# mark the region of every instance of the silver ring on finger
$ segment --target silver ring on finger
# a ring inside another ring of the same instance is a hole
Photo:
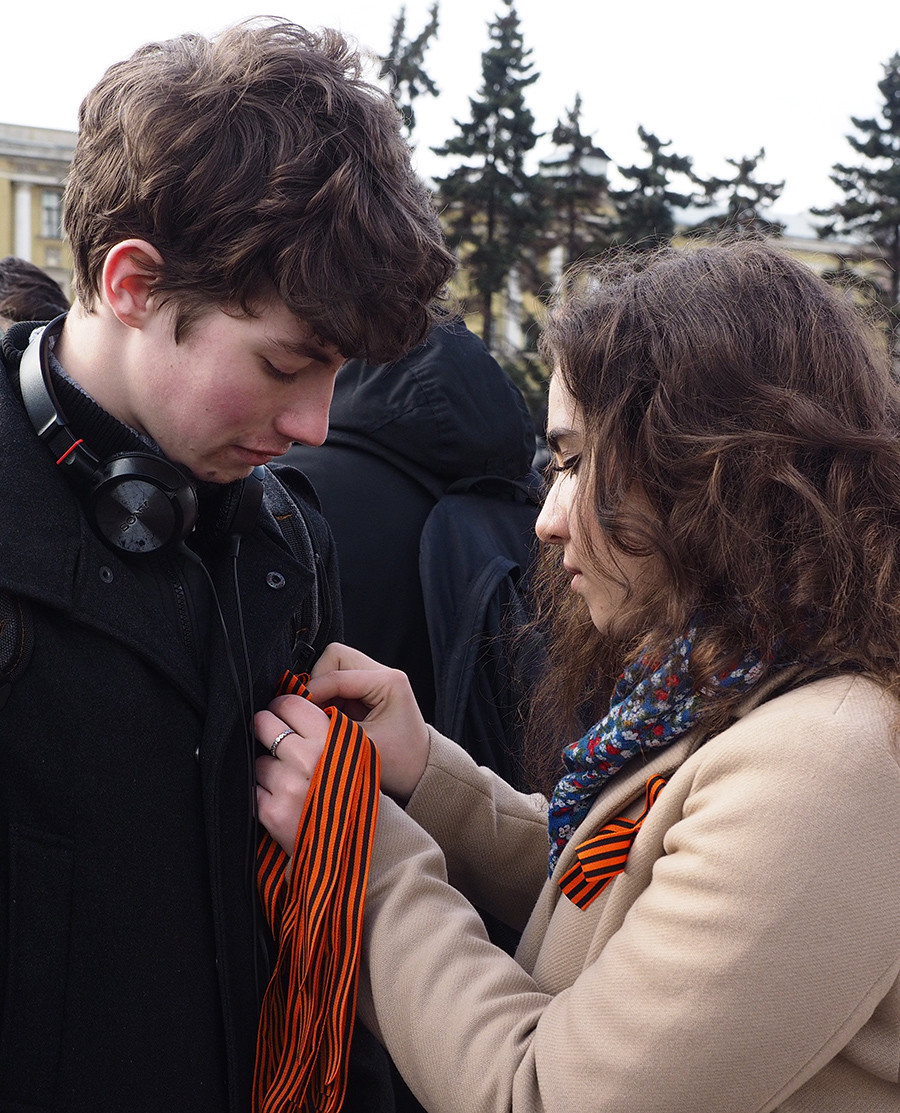
[[[277,759],[277,749],[282,740],[289,735],[296,733],[292,728],[288,727],[279,734],[277,736],[274,740],[269,749],[269,751],[272,757]]]

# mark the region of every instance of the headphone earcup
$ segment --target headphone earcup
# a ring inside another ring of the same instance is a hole
[[[102,539],[114,549],[131,556],[159,553],[180,546],[196,524],[198,512],[197,492],[187,475],[171,462],[148,453],[135,453],[112,458],[104,462],[94,475],[83,502],[90,522]]]

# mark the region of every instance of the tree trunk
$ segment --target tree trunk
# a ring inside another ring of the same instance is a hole
[[[493,322],[492,293],[488,291],[482,294],[482,311],[483,323],[481,336],[489,351],[492,347]]]

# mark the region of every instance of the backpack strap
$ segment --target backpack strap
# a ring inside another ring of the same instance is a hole
[[[522,502],[539,507],[542,501],[542,481],[539,473],[533,467],[528,474],[519,479],[514,479],[504,476],[487,475],[464,478],[453,482],[446,489],[445,494],[473,493],[508,499],[517,502]]]
[[[313,569],[315,578],[314,589],[307,593],[293,617],[294,643],[292,654],[292,668],[298,672],[307,672],[323,649],[330,630],[332,618],[332,604],[325,565],[316,547],[303,498],[293,494],[282,478],[289,469],[280,469],[279,473],[266,469],[275,481],[266,484],[264,498],[267,507],[272,514],[287,545],[300,563]]]
[[[0,709],[4,706],[12,689],[12,685],[26,668],[30,660],[34,642],[33,624],[29,606],[26,600],[6,590],[0,590]]]

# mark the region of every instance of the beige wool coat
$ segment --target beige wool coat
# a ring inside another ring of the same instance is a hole
[[[779,695],[760,689],[735,724],[706,742],[692,734],[646,759],[636,759],[610,780],[547,880],[546,804],[541,797],[518,794],[447,740],[433,733],[429,763],[406,812],[382,797],[368,888],[359,1010],[430,1113],[885,1113],[900,1110],[900,708],[866,678],[843,676],[805,684]],[[618,814],[635,818],[643,808],[646,780],[656,772],[668,779],[632,846],[625,870],[583,911],[562,894],[555,880],[572,864],[575,848]],[[475,911],[462,895],[524,931],[515,960],[490,944]]]

